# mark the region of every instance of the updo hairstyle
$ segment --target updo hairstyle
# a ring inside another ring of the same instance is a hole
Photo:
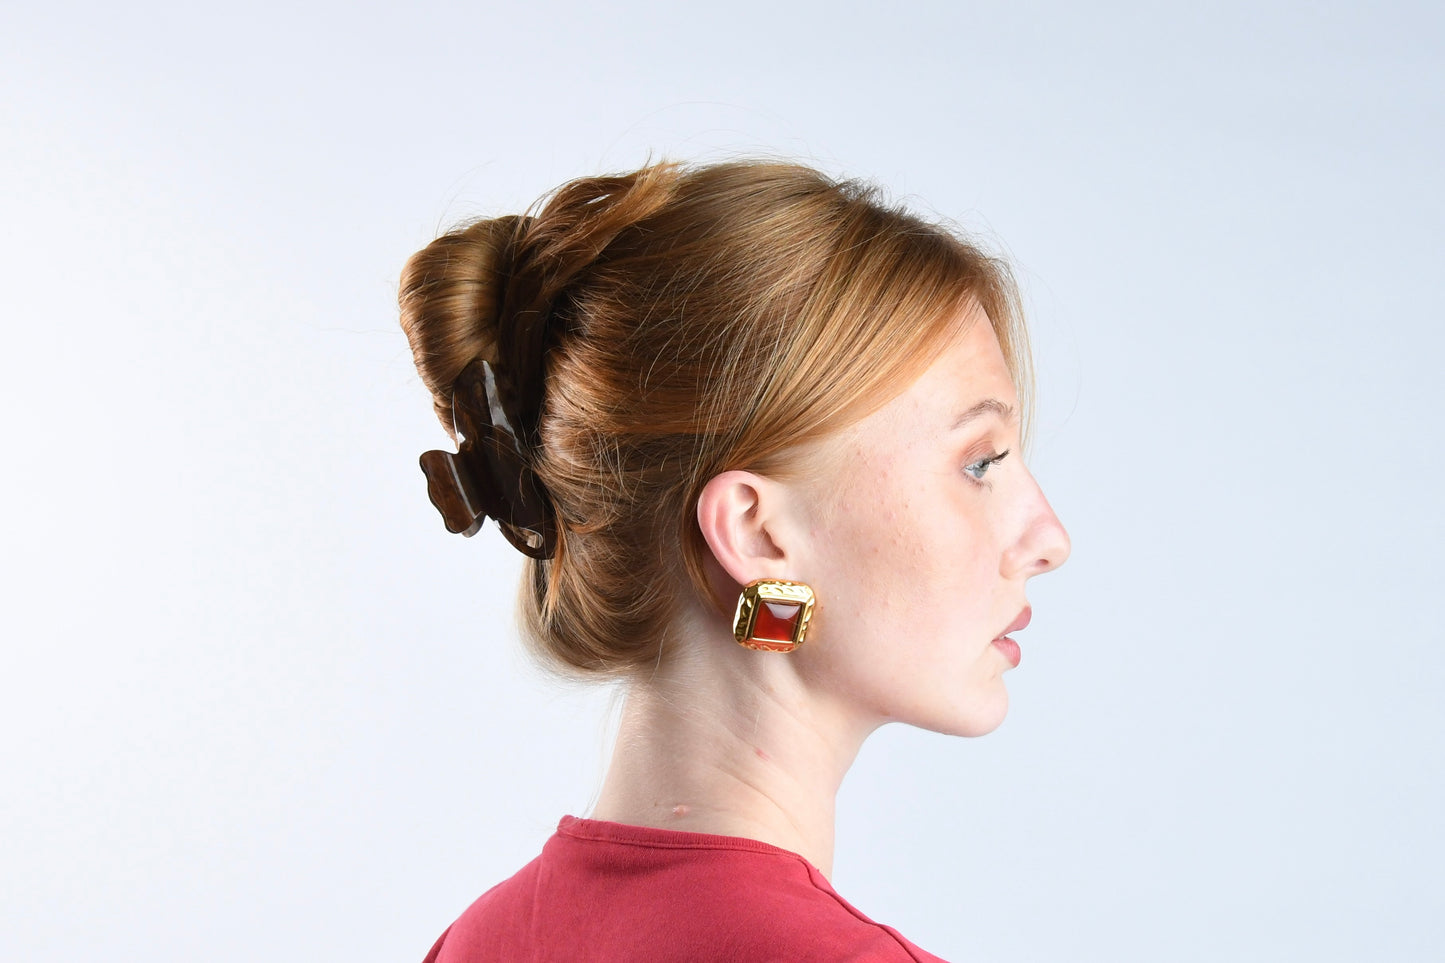
[[[973,302],[987,312],[1027,412],[1030,383],[1026,337],[1009,269],[957,234],[882,201],[874,188],[788,163],[737,161],[701,167],[662,162],[625,175],[574,179],[538,203],[528,215],[484,219],[443,235],[407,261],[400,286],[401,321],[441,422],[452,433],[452,389],[463,369],[479,359],[491,365],[526,458],[543,490],[556,528],[554,556],[529,560],[520,598],[524,635],[549,664],[586,675],[618,676],[655,664],[680,604],[690,592],[729,614],[735,600],[714,598],[703,570],[709,550],[695,521],[698,495],[712,476],[736,468],[782,478],[798,470],[796,450],[866,416],[905,389],[960,332],[958,320]]]

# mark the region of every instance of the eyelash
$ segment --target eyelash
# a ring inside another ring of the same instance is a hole
[[[988,469],[1006,458],[1011,453],[1008,449],[1001,453],[988,456],[968,465],[964,469],[971,477],[980,482],[984,481]]]

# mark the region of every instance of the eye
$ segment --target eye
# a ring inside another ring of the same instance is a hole
[[[1011,453],[1008,449],[1001,453],[987,456],[968,465],[963,469],[976,480],[982,481],[990,468],[1004,459]]]

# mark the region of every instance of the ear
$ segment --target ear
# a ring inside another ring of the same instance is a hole
[[[750,472],[734,470],[722,473],[711,479],[702,490],[698,502],[697,517],[701,532],[720,571],[709,573],[732,580],[732,586],[717,586],[735,594],[742,586],[761,578],[789,579],[798,577],[789,567],[796,563],[801,539],[805,530],[794,516],[791,494],[784,484]]]

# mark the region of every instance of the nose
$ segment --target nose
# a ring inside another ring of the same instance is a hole
[[[1068,559],[1071,549],[1071,542],[1067,532],[1049,504],[1037,482],[1029,476],[1030,490],[1029,497],[1025,498],[1020,512],[1021,526],[1019,535],[1003,558],[1003,574],[1009,578],[1028,578],[1048,572],[1062,565]]]

